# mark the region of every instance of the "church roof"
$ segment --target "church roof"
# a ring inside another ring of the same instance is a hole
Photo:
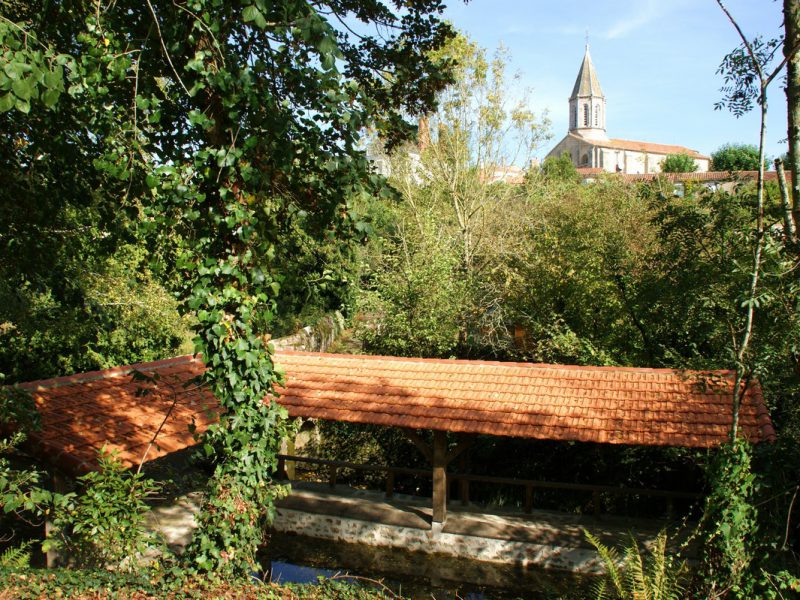
[[[607,148],[628,150],[658,154],[670,155],[671,154],[686,154],[693,158],[708,159],[708,157],[695,150],[676,145],[669,145],[647,142],[618,139],[609,139],[611,140],[599,141],[596,145]]]
[[[581,96],[604,96],[600,86],[598,77],[590,56],[588,45],[587,45],[584,57],[570,98]]]
[[[617,139],[598,139],[586,138],[578,134],[570,132],[567,136],[588,145],[593,146],[611,149],[635,151],[645,153],[665,155],[678,154],[685,154],[693,158],[711,160],[708,156],[702,154],[698,151],[677,145],[670,145],[631,140]]]

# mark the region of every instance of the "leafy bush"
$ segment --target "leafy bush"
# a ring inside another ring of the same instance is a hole
[[[149,508],[145,501],[159,489],[158,485],[139,472],[130,473],[114,455],[106,455],[102,450],[99,454],[100,470],[91,472],[79,478],[79,482],[84,485],[83,494],[72,496],[66,508],[56,513],[53,522],[54,530],[44,545],[44,550],[60,550],[66,553],[70,561],[81,567],[112,567],[134,570],[139,566],[139,559],[158,542],[156,536],[144,526]]]
[[[40,416],[35,407],[32,397],[25,391],[13,388],[0,389],[0,432],[9,432],[8,437],[0,437],[0,532],[0,542],[7,542],[27,526],[39,526],[43,517],[55,508],[62,506],[65,499],[62,495],[52,493],[41,486],[42,474],[39,470],[14,464],[10,458],[25,439],[27,431],[35,430],[40,427]],[[15,556],[13,552],[6,557],[13,562]]]

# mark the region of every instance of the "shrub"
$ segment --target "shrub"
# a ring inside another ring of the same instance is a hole
[[[84,487],[82,494],[71,497],[70,502],[54,516],[54,530],[44,544],[44,550],[62,550],[77,567],[112,567],[133,570],[138,566],[138,560],[157,544],[157,536],[144,526],[149,508],[145,501],[159,489],[158,485],[139,472],[133,473],[126,469],[116,456],[107,454],[102,449],[99,454],[100,470],[86,474],[78,479]]]

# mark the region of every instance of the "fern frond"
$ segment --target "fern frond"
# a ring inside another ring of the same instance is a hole
[[[624,568],[630,595],[636,600],[652,600],[651,592],[643,559],[639,549],[639,544],[635,538],[631,533],[629,546],[625,550],[625,561]]]
[[[624,592],[623,575],[619,566],[619,556],[616,549],[607,547],[596,537],[588,531],[584,529],[584,534],[586,538],[596,549],[606,572],[606,580],[611,582],[614,592],[617,597],[624,597]],[[598,595],[598,600],[603,600],[606,598],[611,598],[606,590],[606,585],[598,586],[602,595]]]
[[[643,553],[636,538],[631,534],[629,544],[623,548],[622,560],[617,551],[604,545],[595,536],[584,530],[585,537],[596,549],[606,572],[604,577],[593,587],[597,600],[683,600],[685,562],[669,555],[667,545],[667,535],[665,531],[659,532],[650,550]]]
[[[669,586],[669,565],[666,554],[666,544],[667,540],[666,533],[663,529],[657,536],[650,554],[648,562],[648,568],[649,578],[652,584],[653,600],[667,600],[666,596]]]
[[[32,545],[32,541],[27,541],[17,547],[12,547],[5,550],[0,556],[0,568],[20,570],[29,568],[31,556],[30,548]]]

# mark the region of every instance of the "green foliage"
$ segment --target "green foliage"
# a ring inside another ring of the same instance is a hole
[[[38,600],[42,598],[76,598],[85,599],[112,598],[122,600],[179,600],[188,599],[201,600],[207,598],[249,600],[384,600],[388,598],[397,599],[402,597],[382,590],[361,585],[344,576],[334,579],[323,579],[313,584],[265,584],[247,579],[229,580],[205,576],[201,577],[168,570],[111,571],[104,569],[69,570],[65,569],[21,569],[0,567],[0,592],[18,600]]]
[[[415,241],[413,249],[408,243],[402,248],[399,243],[387,243],[386,256],[374,278],[374,289],[361,295],[358,306],[360,317],[357,329],[366,349],[377,354],[428,357],[448,357],[456,350],[463,325],[464,298],[466,293],[463,278],[459,276],[459,258],[448,248],[437,242],[432,232],[427,232],[424,240]]]
[[[0,285],[0,367],[12,380],[19,381],[152,360],[190,350],[187,320],[180,318],[177,301],[154,277],[147,265],[146,249],[124,244],[108,257],[93,249],[91,238],[81,241],[83,255],[75,256],[57,249],[52,264],[31,270],[19,263],[9,264],[3,272],[8,276]]]
[[[0,570],[5,569],[22,570],[28,568],[30,564],[32,541],[27,541],[19,546],[8,548],[0,554]]]
[[[750,144],[725,144],[712,153],[711,158],[711,170],[722,171],[758,170],[759,166],[759,152],[757,146]]]
[[[687,571],[685,562],[668,553],[666,532],[662,530],[657,536],[648,552],[647,556],[643,558],[638,542],[632,535],[629,545],[625,547],[621,558],[617,549],[607,547],[588,531],[584,532],[588,541],[596,548],[605,572],[603,579],[598,582],[595,592],[597,600],[677,600],[685,598],[684,592]]]
[[[728,109],[735,117],[739,118],[753,109],[754,105],[761,104],[761,83],[753,59],[758,63],[758,67],[766,78],[769,74],[778,64],[782,57],[779,51],[784,37],[766,38],[758,35],[749,40],[750,50],[742,43],[724,57],[716,73],[723,76],[724,84],[720,89],[723,95],[722,99],[714,105],[715,110]]]
[[[508,345],[505,298],[514,274],[508,259],[522,249],[524,220],[519,218],[522,187],[505,181],[516,164],[527,163],[536,147],[548,137],[549,120],[531,112],[524,102],[512,103],[508,96],[508,54],[502,47],[492,56],[461,35],[440,52],[457,60],[456,81],[439,94],[439,109],[427,117],[430,134],[423,145],[402,147],[390,158],[391,182],[402,195],[403,202],[395,208],[393,223],[377,233],[383,237],[367,256],[368,267],[359,306],[365,320],[362,330],[371,351],[428,356],[444,356],[452,354],[501,353]]]
[[[542,177],[547,181],[576,182],[581,181],[577,171],[570,157],[569,153],[565,152],[559,157],[552,156],[545,159],[542,163],[540,168]]]
[[[752,598],[754,592],[750,566],[754,558],[754,550],[758,533],[757,514],[753,501],[757,478],[751,469],[750,447],[742,439],[736,439],[719,450],[711,466],[709,477],[711,491],[707,498],[703,521],[707,531],[703,546],[703,561],[702,572],[707,593],[713,595],[730,592],[736,598]]]
[[[3,531],[13,532],[23,518],[27,523],[36,522],[57,508],[61,508],[66,500],[64,496],[50,492],[42,487],[42,473],[34,468],[20,467],[12,462],[11,458],[19,446],[26,438],[27,432],[40,428],[40,417],[31,396],[25,391],[9,387],[0,388],[0,432],[12,432],[8,437],[0,437],[0,512],[0,523]]]
[[[0,391],[0,430],[15,430],[21,432],[40,429],[41,424],[41,416],[30,393],[22,389],[5,385]]]
[[[554,182],[543,182],[528,188],[528,198],[519,210],[528,225],[521,252],[513,259],[517,273],[509,300],[515,320],[527,333],[524,343],[518,350],[520,357],[536,361],[581,364],[652,364],[649,354],[650,338],[642,335],[637,323],[641,318],[638,298],[641,280],[648,272],[653,253],[657,247],[657,236],[651,223],[652,211],[638,196],[634,188],[611,177],[586,186],[565,185]]]
[[[68,500],[54,515],[52,532],[43,545],[45,551],[52,550],[63,551],[77,567],[108,567],[130,571],[140,569],[145,553],[157,544],[157,538],[146,526],[146,517],[150,507],[145,502],[158,491],[159,486],[139,472],[130,472],[113,454],[109,455],[103,450],[98,453],[99,471],[93,471],[79,478],[82,489],[79,495],[70,495]]]
[[[65,66],[71,66],[70,56],[63,54],[56,54],[51,47],[45,46],[23,28],[13,22],[3,19],[0,23],[0,63],[3,67],[0,71],[0,113],[16,110],[22,113],[30,113],[32,103],[40,101],[47,109],[53,109],[65,90],[64,76]]]
[[[256,483],[257,489],[248,488],[249,483],[243,483],[236,477],[218,469],[211,481],[198,520],[199,528],[193,536],[190,548],[191,555],[196,567],[202,570],[211,570],[215,565],[237,562],[255,566],[255,550],[263,542],[267,526],[275,516],[274,501],[288,494],[289,488],[264,482]],[[278,447],[271,447],[272,457],[278,451]],[[271,473],[276,466],[270,465]]]
[[[683,153],[669,155],[662,161],[661,166],[663,172],[668,173],[688,173],[697,171],[698,166],[694,159],[687,154]]]
[[[293,250],[303,238],[331,243],[365,227],[353,205],[360,198],[385,193],[385,181],[372,173],[358,142],[365,128],[377,132],[390,148],[410,137],[414,128],[402,117],[431,109],[437,91],[449,81],[450,60],[432,57],[453,33],[439,18],[442,7],[436,0],[425,0],[394,9],[376,0],[318,5],[293,2],[194,0],[179,6],[163,2],[115,2],[102,11],[87,5],[9,2],[6,17],[41,45],[70,56],[64,75],[66,90],[53,111],[33,104],[29,111],[0,114],[4,142],[0,148],[0,165],[8,182],[0,193],[0,235],[11,250],[18,247],[20,260],[3,263],[8,290],[27,290],[36,314],[53,317],[63,330],[36,325],[30,330],[49,334],[40,347],[88,345],[68,325],[82,323],[84,296],[107,298],[121,279],[138,281],[128,290],[133,298],[147,288],[146,268],[176,292],[181,312],[192,314],[196,348],[208,367],[203,379],[220,403],[222,419],[204,435],[203,446],[215,465],[208,502],[199,518],[202,528],[186,555],[192,568],[244,575],[253,568],[260,532],[278,492],[271,479],[281,438],[292,429],[282,408],[271,397],[281,374],[265,341],[278,311],[302,302],[278,302],[284,282],[300,291],[306,281],[291,281]],[[126,313],[125,332],[100,336],[94,361],[126,362],[114,353],[129,345],[142,318]],[[108,263],[130,239],[150,252],[151,263],[122,271]],[[323,257],[302,265],[309,278],[327,275]],[[378,31],[353,34],[339,24],[353,18]],[[170,352],[172,339],[144,341],[147,351]],[[64,222],[68,243],[44,232],[60,231]],[[8,320],[6,331],[19,331],[22,320]],[[34,208],[26,215],[12,208],[20,204]],[[344,279],[328,268],[331,285]]]

